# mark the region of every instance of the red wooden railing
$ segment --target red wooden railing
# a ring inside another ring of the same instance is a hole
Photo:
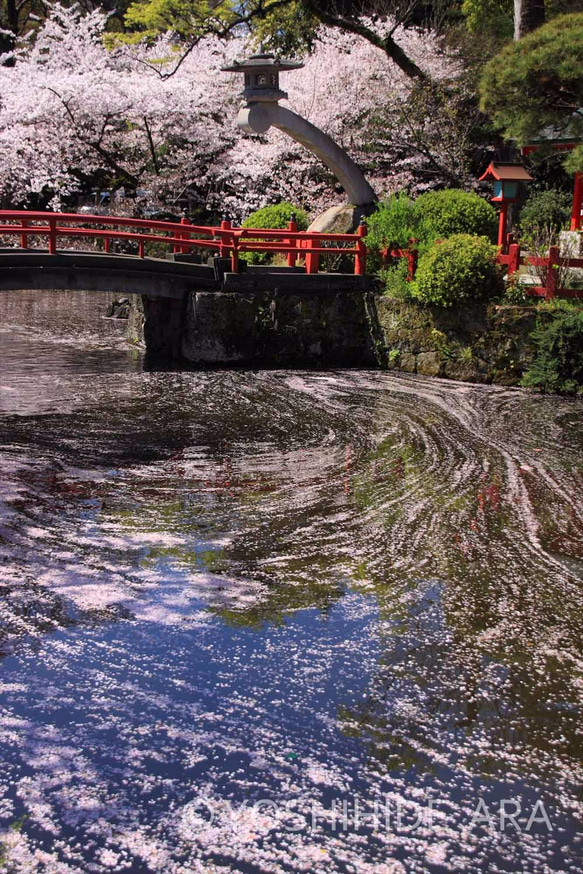
[[[559,247],[551,246],[546,257],[537,257],[526,254],[522,254],[520,245],[514,242],[513,234],[507,234],[507,245],[500,251],[497,257],[497,262],[508,267],[508,276],[518,272],[521,265],[536,267],[544,267],[545,281],[545,286],[524,285],[525,295],[550,299],[557,297],[577,299],[583,299],[583,289],[570,289],[558,287],[559,268],[578,268],[583,269],[583,259],[560,257]],[[382,259],[384,266],[388,266],[391,259],[406,258],[408,263],[408,273],[407,280],[411,281],[415,275],[418,257],[417,249],[411,248],[403,249],[389,246],[385,246],[381,252]]]
[[[550,247],[546,257],[538,257],[522,254],[520,245],[513,242],[513,237],[509,233],[508,238],[507,251],[501,251],[497,257],[498,263],[508,266],[508,276],[517,273],[521,265],[544,268],[545,286],[524,285],[525,294],[535,297],[542,297],[548,300],[556,297],[567,298],[578,298],[583,299],[583,289],[573,289],[561,288],[558,284],[560,268],[583,268],[583,259],[567,258],[561,257],[559,248],[555,246]]]
[[[190,224],[186,218],[179,223],[142,219],[89,215],[22,211],[0,211],[0,236],[19,237],[20,249],[28,249],[30,237],[48,237],[48,253],[57,255],[58,241],[63,238],[85,238],[103,241],[104,251],[109,253],[112,240],[137,242],[138,257],[145,258],[145,243],[164,243],[176,253],[187,253],[194,249],[215,250],[220,257],[230,258],[232,272],[239,272],[239,255],[245,252],[280,253],[287,255],[287,266],[294,267],[299,259],[304,259],[306,273],[315,274],[319,272],[321,256],[338,254],[354,256],[354,274],[363,276],[366,271],[366,226],[361,223],[356,234],[340,234],[298,231],[296,221],[290,221],[287,229],[234,228],[228,220],[223,220],[219,226],[202,226]]]

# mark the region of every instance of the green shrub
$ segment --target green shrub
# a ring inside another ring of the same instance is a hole
[[[563,301],[559,304],[551,307],[541,306],[541,316],[532,337],[537,345],[537,355],[531,367],[525,374],[522,381],[523,386],[538,388],[546,392],[559,392],[583,394],[583,306]]]
[[[428,251],[420,257],[415,281],[411,283],[413,296],[422,303],[447,307],[504,293],[501,273],[496,264],[497,247],[493,245],[484,237],[475,237],[468,234],[457,234],[446,240],[436,241]]]
[[[525,203],[520,212],[519,221],[520,228],[523,233],[532,234],[543,229],[549,229],[556,233],[568,225],[571,213],[571,195],[565,192],[550,189],[544,191],[532,192]]]
[[[380,266],[380,254],[384,246],[393,244],[397,247],[406,248],[412,238],[418,240],[418,248],[420,252],[426,251],[434,240],[462,233],[488,237],[492,242],[496,240],[498,224],[497,212],[487,201],[475,194],[454,189],[424,193],[413,202],[403,191],[381,202],[368,220],[367,244],[371,258],[371,268],[376,271]]]
[[[287,228],[292,214],[294,213],[299,231],[307,230],[309,223],[309,216],[303,209],[288,202],[281,203],[264,207],[254,212],[245,219],[242,224],[243,228],[274,229],[282,229]],[[266,264],[274,257],[269,253],[252,253],[242,253],[241,258],[251,264]]]
[[[514,273],[507,276],[505,292],[502,298],[502,303],[507,304],[524,306],[535,301],[527,295],[525,284],[521,281],[521,277],[519,273]]]
[[[426,245],[439,238],[446,238],[459,234],[468,234],[485,237],[493,242],[497,239],[498,219],[497,213],[492,205],[476,194],[453,189],[433,191],[419,196],[415,202],[418,225],[418,236]]]
[[[382,269],[377,273],[384,286],[384,294],[393,299],[408,300],[412,300],[412,283],[408,281],[408,264],[405,258],[399,260],[392,266]]]
[[[368,231],[366,240],[369,257],[369,271],[376,272],[381,268],[381,253],[384,247],[392,245],[403,248],[407,247],[410,239],[417,236],[418,219],[415,203],[402,191],[378,203],[375,211],[367,220]]]

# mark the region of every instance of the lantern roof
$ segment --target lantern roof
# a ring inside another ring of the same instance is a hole
[[[512,163],[505,163],[491,162],[484,174],[480,177],[479,181],[491,180],[498,181],[532,181],[533,177],[529,174],[522,164]]]
[[[285,59],[276,58],[273,54],[260,51],[246,59],[236,60],[230,65],[220,67],[223,72],[244,72],[247,70],[256,70],[259,68],[283,72],[290,70],[300,69],[305,66],[302,62]]]

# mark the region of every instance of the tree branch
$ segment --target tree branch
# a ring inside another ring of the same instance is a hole
[[[392,37],[393,30],[390,35],[383,38],[357,18],[353,19],[331,14],[320,6],[316,0],[306,0],[306,4],[314,16],[327,25],[362,37],[375,46],[382,50],[410,78],[429,82],[429,78],[405,52]]]

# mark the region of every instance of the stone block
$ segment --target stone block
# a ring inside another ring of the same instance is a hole
[[[418,374],[430,376],[437,376],[441,374],[442,364],[441,356],[439,352],[432,351],[430,352],[424,352],[417,355],[416,366]]]
[[[416,369],[416,357],[414,354],[406,353],[402,353],[400,356],[400,365],[399,369],[404,372],[415,373]]]

